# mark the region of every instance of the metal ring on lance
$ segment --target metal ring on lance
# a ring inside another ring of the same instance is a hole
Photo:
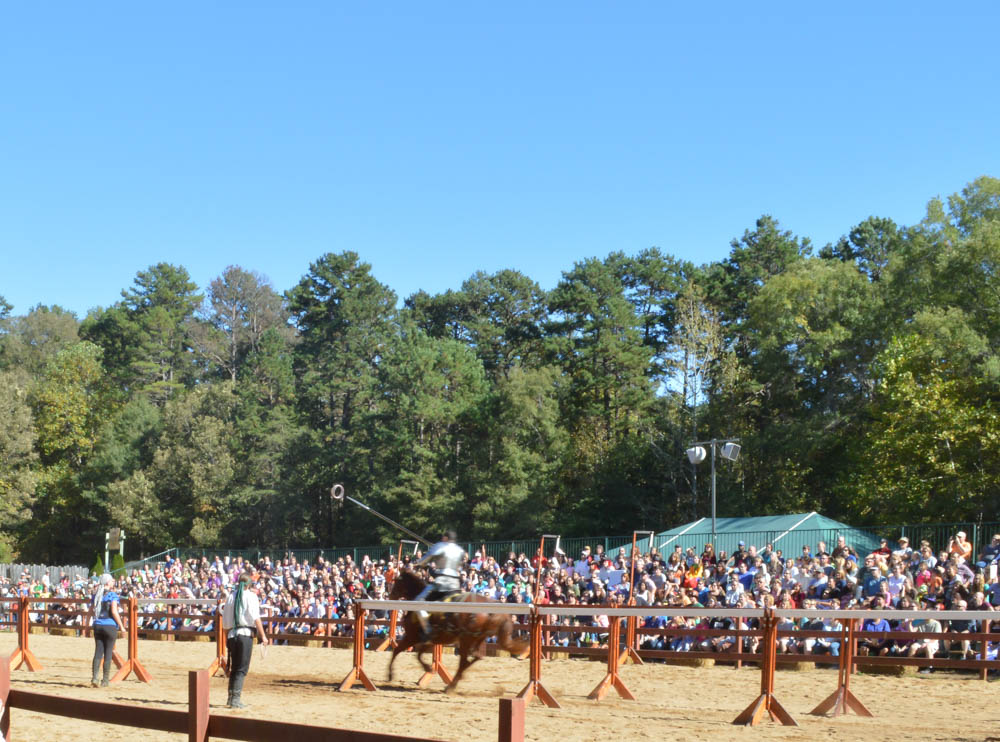
[[[343,500],[345,496],[345,491],[343,485],[339,484],[334,484],[331,488],[330,493],[333,499],[338,500]]]

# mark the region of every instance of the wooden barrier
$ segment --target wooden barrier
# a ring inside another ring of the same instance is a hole
[[[618,666],[620,659],[620,650],[621,616],[610,616],[607,656],[608,672],[595,688],[587,697],[594,700],[602,700],[609,687],[614,687],[621,698],[629,700],[636,700],[632,692],[628,689],[618,672]]]
[[[217,619],[214,626],[214,632],[216,651],[216,655],[208,670],[209,676],[214,677],[221,673],[228,678],[230,674],[226,653],[227,649],[226,642],[226,633],[221,620],[223,609],[223,602],[220,600],[217,605]]]
[[[113,656],[120,668],[110,682],[117,682],[125,679],[134,672],[138,680],[145,683],[151,683],[152,679],[150,675],[138,658],[138,634],[137,601],[130,599],[126,601],[127,631],[127,659],[122,663],[119,657]]]
[[[355,639],[353,645],[354,652],[352,669],[339,686],[339,690],[344,691],[350,689],[356,682],[360,682],[368,691],[375,691],[376,687],[363,668],[364,654],[364,629],[366,610],[358,606],[355,621]]]
[[[34,672],[42,670],[41,664],[30,650],[29,645],[30,628],[29,603],[29,597],[23,596],[18,600],[18,617],[17,621],[18,647],[10,657],[8,668],[12,671],[26,665],[29,671]]]
[[[774,695],[775,658],[777,646],[777,619],[773,609],[765,607],[761,621],[764,634],[762,651],[763,659],[761,665],[761,694],[733,721],[734,725],[756,726],[766,712],[773,721],[786,725],[799,726],[787,712]]]
[[[832,716],[837,716],[848,713],[849,709],[862,716],[871,717],[874,716],[867,708],[850,690],[850,678],[854,671],[854,658],[856,643],[856,619],[849,619],[844,624],[841,633],[841,647],[840,658],[838,670],[838,685],[836,690],[809,713],[813,715],[824,715],[832,711]]]
[[[543,704],[551,708],[560,708],[560,705],[544,686],[541,681],[541,669],[543,656],[542,643],[542,617],[535,613],[531,616],[530,625],[529,674],[529,682],[520,692],[517,697],[522,699],[529,704],[534,698],[538,698]]]
[[[284,742],[290,738],[302,742],[435,742],[429,739],[379,733],[319,727],[308,725],[211,714],[209,706],[209,673],[205,670],[189,672],[188,710],[157,709],[134,705],[82,700],[11,689],[9,663],[0,665],[0,700],[4,709],[0,719],[0,735],[9,740],[13,708],[45,714],[64,716],[77,719],[188,735],[189,742],[206,742],[213,737],[256,742]],[[517,699],[499,699],[498,742],[524,742],[524,702]]]

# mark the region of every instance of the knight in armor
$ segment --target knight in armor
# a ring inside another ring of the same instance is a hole
[[[415,565],[429,567],[432,578],[422,592],[416,596],[415,601],[439,601],[451,594],[460,591],[460,569],[467,555],[463,549],[455,543],[456,535],[453,531],[447,531],[442,536],[440,541],[433,545]],[[429,613],[421,610],[416,614],[421,626],[425,640],[430,637]]]

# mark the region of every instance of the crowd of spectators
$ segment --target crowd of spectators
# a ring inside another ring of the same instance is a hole
[[[573,606],[628,604],[676,607],[738,608],[939,609],[970,611],[968,621],[866,619],[861,630],[972,633],[980,628],[974,614],[1000,608],[1000,583],[997,576],[1000,534],[975,556],[964,532],[957,532],[946,550],[935,553],[928,542],[911,545],[905,536],[891,546],[883,539],[878,549],[860,552],[840,537],[831,549],[822,541],[791,556],[767,543],[761,548],[741,542],[734,553],[716,552],[709,542],[700,553],[677,545],[665,554],[655,549],[636,555],[634,566],[624,546],[612,554],[587,546],[575,557],[558,550],[552,555],[513,553],[499,560],[478,550],[469,555],[461,574],[462,589],[502,602],[565,605],[567,611],[550,633],[550,641],[567,647],[598,646],[607,640],[608,616],[573,615]],[[252,565],[239,558],[222,557],[167,561],[133,570],[118,578],[117,588],[122,596],[151,599],[140,606],[140,629],[212,631],[218,604],[246,568],[253,566],[264,615],[274,634],[351,635],[351,621],[333,624],[307,620],[321,618],[353,619],[355,600],[385,598],[395,575],[420,556],[413,557],[353,560],[349,557],[300,561],[292,554],[281,560],[263,559]],[[755,627],[753,620],[650,616],[644,626],[690,630],[682,635],[650,635],[644,648],[728,652],[737,648],[736,637],[721,632]],[[779,652],[838,655],[840,624],[834,619],[792,619],[782,619]],[[955,642],[887,638],[862,641],[861,652],[886,656],[934,655],[948,651],[972,658],[979,644],[956,638]],[[40,579],[0,580],[0,598],[19,595],[90,598],[92,582],[47,574]],[[204,600],[200,605],[171,606],[167,599]],[[830,632],[830,636],[795,637],[799,630]],[[85,613],[66,619],[68,625],[86,624]],[[742,651],[755,651],[756,639],[745,637]]]

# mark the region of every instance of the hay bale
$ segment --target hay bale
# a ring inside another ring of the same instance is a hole
[[[30,626],[29,629],[30,634],[41,635],[48,633],[46,627],[40,626]]]
[[[917,674],[917,667],[906,665],[863,665],[857,664],[858,671],[866,674],[885,675],[896,677],[902,677]]]
[[[50,630],[50,634],[57,636],[71,636],[75,637],[77,635],[77,631],[75,628],[65,627],[55,627]]]
[[[817,665],[815,662],[801,661],[800,662],[786,663],[777,663],[777,669],[786,671],[797,672],[811,671],[817,669]]]
[[[692,658],[690,659],[668,659],[664,660],[665,664],[677,666],[696,668],[704,668],[713,667],[715,664],[715,660],[710,658]]]
[[[323,645],[323,640],[303,637],[299,638],[297,637],[288,639],[288,645],[315,648],[321,648]]]

